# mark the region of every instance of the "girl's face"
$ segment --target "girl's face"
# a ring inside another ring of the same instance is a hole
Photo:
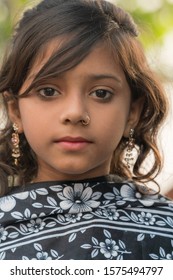
[[[20,129],[19,131],[24,133],[38,160],[38,173],[34,181],[59,180],[69,180],[82,179],[106,175],[109,171],[112,155],[123,135],[128,137],[129,131],[136,124],[139,113],[139,109],[137,104],[131,104],[131,93],[123,71],[120,66],[113,58],[111,52],[105,43],[97,45],[83,61],[74,68],[62,74],[55,79],[50,79],[41,84],[31,92],[27,98],[19,99],[19,111],[18,115],[12,108],[15,106],[9,105],[9,112],[12,121],[17,123]],[[21,89],[19,94],[25,91],[32,81],[34,77],[52,54],[52,50],[57,47],[57,43],[53,42],[50,47],[36,61]],[[87,115],[90,117],[90,123],[85,127],[80,121],[85,119]]]

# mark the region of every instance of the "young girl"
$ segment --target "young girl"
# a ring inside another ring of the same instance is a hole
[[[43,0],[38,6],[26,12],[16,28],[10,49],[3,63],[0,75],[0,88],[6,113],[5,125],[1,132],[0,149],[1,156],[0,169],[1,196],[0,201],[0,259],[94,259],[173,259],[173,202],[144,186],[146,182],[153,181],[161,166],[160,156],[157,145],[157,132],[166,114],[166,101],[161,86],[149,67],[137,37],[137,29],[132,19],[126,12],[112,4],[103,0]],[[148,154],[152,154],[153,162],[146,170],[143,164]],[[134,150],[138,157],[134,158]]]

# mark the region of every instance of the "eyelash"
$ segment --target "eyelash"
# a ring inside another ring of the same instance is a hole
[[[90,92],[92,93],[88,94],[101,102],[107,102],[111,100],[113,96],[113,92],[109,90],[105,89],[96,89],[97,90]],[[45,87],[37,90],[37,95],[43,99],[45,100],[45,99],[49,100],[57,97],[61,95],[55,88],[51,87]],[[50,93],[53,95],[49,95],[47,96],[45,95],[46,91],[50,94]],[[97,96],[97,94],[99,95],[101,96]]]

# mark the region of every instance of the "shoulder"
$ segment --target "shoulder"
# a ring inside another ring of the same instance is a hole
[[[161,194],[156,192],[155,190],[143,185],[136,184],[135,182],[129,180],[125,180],[118,178],[118,181],[116,176],[111,176],[110,178],[109,176],[108,184],[110,184],[112,188],[112,192],[116,193],[117,200],[118,199],[124,201],[128,201],[130,206],[131,205],[135,205],[141,207],[141,206],[150,207],[156,207],[154,208],[160,207],[164,208],[165,207],[168,209],[173,212],[173,200],[169,199],[168,197],[164,196]]]

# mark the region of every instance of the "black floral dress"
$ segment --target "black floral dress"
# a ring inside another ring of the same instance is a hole
[[[101,177],[92,179],[75,182],[46,182],[30,184],[24,188],[20,187],[13,188],[10,195],[0,198],[0,260],[41,260],[45,259],[50,260],[100,260],[104,259],[109,260],[161,260],[165,259],[169,260],[173,259],[173,201],[170,200],[160,195],[152,194],[147,195],[140,193],[137,187],[131,182],[115,182],[114,178],[106,177]]]

